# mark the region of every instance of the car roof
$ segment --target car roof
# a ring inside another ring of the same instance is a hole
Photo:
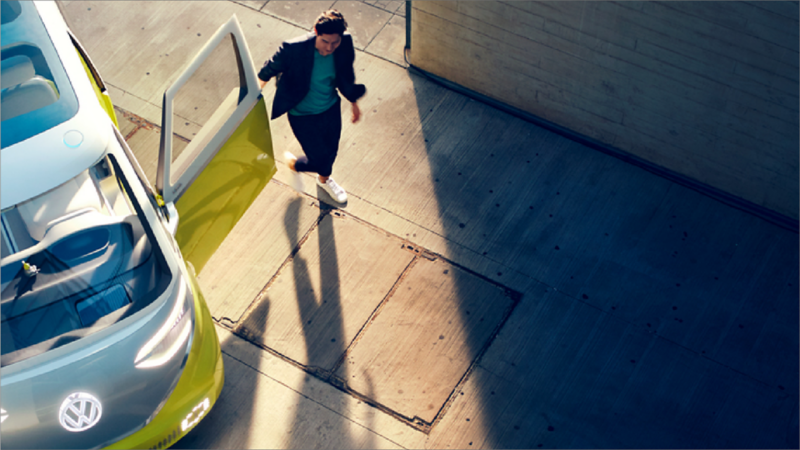
[[[0,209],[5,209],[46,192],[73,178],[97,162],[104,154],[109,141],[113,137],[112,122],[100,105],[82,62],[69,36],[67,26],[56,4],[51,2],[3,1],[2,48],[2,110],[3,120],[0,174]]]

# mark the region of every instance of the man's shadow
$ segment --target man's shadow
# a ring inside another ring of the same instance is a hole
[[[287,207],[284,217],[286,235],[292,249],[290,259],[282,269],[283,276],[288,276],[290,266],[295,290],[302,336],[305,354],[294,354],[308,373],[298,385],[289,386],[299,394],[296,406],[285,411],[293,416],[288,428],[290,435],[285,438],[285,448],[304,448],[324,446],[335,448],[375,448],[378,444],[372,432],[353,434],[354,430],[372,429],[372,418],[354,428],[351,420],[320,403],[321,384],[329,380],[349,344],[345,335],[339,273],[339,252],[336,243],[334,209],[322,203],[315,229],[299,230],[301,211],[306,200],[299,195]],[[269,427],[269,424],[257,424],[252,421],[256,406],[256,396],[236,395],[236,407],[219,405],[208,414],[206,426],[193,431],[178,443],[175,448],[188,448],[212,445],[228,448],[236,448],[249,445],[259,447],[259,443],[244,435],[236,435],[222,430],[248,430],[254,426]],[[290,306],[277,303],[292,302],[291,296],[282,298],[264,298],[248,316],[258,318],[259,324],[248,327],[255,331],[266,332],[268,313]],[[244,376],[236,376],[239,372],[226,373],[226,385],[233,384],[237,392],[256,392],[259,375],[254,371],[246,371]],[[313,245],[313,239],[308,237],[318,232],[319,276],[319,293],[314,287],[312,273],[317,265],[308,251],[300,252],[304,245]],[[228,354],[242,354],[233,348],[243,343],[234,338],[222,343],[222,352]],[[258,360],[239,362],[258,368]],[[224,389],[219,401],[226,402]],[[346,371],[336,375],[347,377]],[[209,435],[207,428],[214,432]]]
[[[288,207],[284,220],[287,235],[294,249],[292,262],[295,288],[305,342],[307,369],[323,380],[328,380],[348,345],[345,334],[340,283],[339,257],[337,251],[334,218],[331,212],[334,208],[321,202],[317,224],[320,292],[315,294],[309,270],[309,264],[299,251],[303,237],[298,232],[299,212],[304,200],[298,197]],[[316,421],[320,416],[320,405],[310,401],[301,401],[296,409],[293,429],[311,427],[317,435],[310,441],[304,439],[305,433],[293,433],[289,448],[306,448],[325,436],[331,445],[344,448],[366,447],[373,448],[376,442],[359,442],[351,434],[345,418],[335,415],[335,420]],[[306,376],[298,390],[302,396],[312,399],[320,393],[312,386],[319,381]]]

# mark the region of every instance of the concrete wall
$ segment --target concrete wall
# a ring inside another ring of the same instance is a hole
[[[685,176],[793,219],[798,220],[798,2],[647,2],[567,1],[540,2],[412,1],[410,62],[419,68]]]

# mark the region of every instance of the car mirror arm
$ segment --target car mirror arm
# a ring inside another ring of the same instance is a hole
[[[176,235],[177,229],[179,221],[179,217],[177,209],[175,206],[174,202],[170,202],[163,205],[161,209],[165,219],[165,224],[167,229],[174,238]]]

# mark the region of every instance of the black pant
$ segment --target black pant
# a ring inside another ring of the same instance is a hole
[[[290,125],[305,154],[297,159],[295,166],[297,172],[313,172],[325,177],[331,176],[332,166],[337,155],[342,126],[341,119],[341,100],[337,100],[333,106],[321,114],[297,116],[288,113]]]

